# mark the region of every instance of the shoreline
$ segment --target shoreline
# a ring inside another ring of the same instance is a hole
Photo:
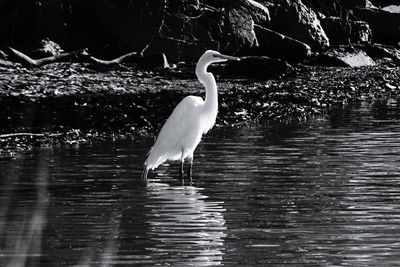
[[[58,144],[74,144],[95,142],[99,140],[156,135],[163,124],[179,101],[189,94],[204,96],[204,90],[191,71],[191,67],[181,68],[177,70],[146,70],[129,67],[120,68],[102,72],[91,69],[90,64],[78,63],[56,63],[37,69],[29,70],[17,67],[0,67],[0,100],[1,124],[0,135],[19,133],[33,133],[37,135],[0,137],[0,157],[7,158],[14,153],[38,146],[50,146]],[[357,68],[327,67],[298,65],[292,74],[282,78],[260,80],[232,77],[223,72],[224,67],[212,68],[219,87],[219,110],[216,126],[240,127],[246,125],[260,125],[276,122],[304,121],[313,116],[329,114],[332,109],[354,103],[381,101],[397,102],[399,95],[400,68],[389,61],[383,61],[375,66]]]

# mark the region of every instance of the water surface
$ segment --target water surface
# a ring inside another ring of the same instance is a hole
[[[195,152],[194,183],[182,186],[178,176],[178,163],[164,165],[150,175],[150,185],[146,188],[141,186],[139,177],[145,156],[152,143],[150,139],[76,147],[63,147],[31,151],[10,162],[0,162],[0,266],[104,266],[125,265],[158,266],[273,265],[288,264],[334,266],[397,266],[400,258],[400,126],[396,108],[362,107],[340,113],[332,118],[320,119],[305,123],[234,129],[228,128],[215,128],[204,139]]]

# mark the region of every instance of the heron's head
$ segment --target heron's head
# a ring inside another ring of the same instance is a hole
[[[212,63],[223,62],[230,60],[238,61],[241,60],[237,57],[230,56],[226,55],[224,55],[216,51],[212,50],[208,50],[200,57],[199,62],[199,64],[202,63],[206,65],[208,65]]]
[[[240,60],[240,58],[226,55],[224,55],[216,51],[211,50],[207,50],[200,58],[197,64],[196,69],[196,74],[199,78],[199,74],[207,72],[207,68],[210,64],[220,62],[224,62],[229,60],[238,61]]]

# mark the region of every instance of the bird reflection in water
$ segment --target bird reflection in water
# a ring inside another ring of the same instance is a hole
[[[156,246],[148,248],[152,255],[161,259],[165,264],[169,261],[174,265],[191,266],[189,265],[202,266],[214,266],[222,263],[224,251],[224,239],[226,235],[226,230],[225,221],[222,214],[225,211],[219,202],[206,201],[208,197],[200,193],[203,189],[190,186],[170,186],[159,183],[153,183],[148,189],[148,201],[147,206],[150,211],[147,216],[147,222],[149,225],[148,235],[154,242]]]

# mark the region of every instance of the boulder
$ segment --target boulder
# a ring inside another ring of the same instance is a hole
[[[354,8],[353,11],[354,15],[360,19],[367,22],[371,29],[373,37],[373,41],[386,44],[395,45],[397,46],[400,41],[400,13],[392,13],[381,9],[373,8]]]
[[[371,66],[375,65],[374,60],[370,57],[363,51],[356,49],[351,49],[341,48],[334,50],[326,51],[318,56],[316,63],[320,65],[326,66],[349,67],[354,67]]]
[[[283,0],[273,6],[273,10],[271,10],[271,21],[270,28],[280,33],[298,40],[307,44],[314,50],[319,51],[329,47],[329,40],[323,29],[315,12],[306,6],[299,0],[293,1]]]
[[[352,43],[371,43],[373,37],[372,32],[370,28],[368,23],[364,21],[351,21],[351,29],[352,27],[351,34],[351,39]]]
[[[223,50],[230,53],[234,53],[240,51],[246,54],[251,48],[259,46],[258,45],[254,28],[254,22],[251,15],[243,8],[234,8],[226,11],[227,13],[227,17],[224,37],[222,41]]]
[[[243,5],[247,11],[252,17],[252,18],[256,24],[260,25],[265,26],[269,24],[271,20],[269,9],[264,5],[256,1],[252,0],[247,0],[243,2]]]
[[[367,55],[374,59],[386,58],[390,58],[395,62],[398,64],[400,63],[400,51],[391,46],[387,46],[378,44],[369,44],[367,45],[361,47],[361,48],[365,53],[366,51]]]
[[[283,35],[275,31],[262,27],[258,25],[255,25],[255,30],[259,46],[257,54],[271,57],[283,59],[291,61],[302,61],[307,58],[311,55],[311,49],[308,45],[304,43],[289,37]]]
[[[350,21],[350,28],[348,25],[344,25],[342,19],[338,17],[330,16],[321,19],[321,24],[330,41],[330,45],[348,44],[349,37],[352,43],[370,43],[372,39],[372,33],[367,23],[363,21]]]
[[[246,57],[241,57],[241,61],[229,62],[229,63],[226,69],[229,74],[253,78],[264,79],[272,77],[281,77],[293,71],[293,67],[285,61],[277,59],[273,59],[265,56],[248,56]]]

